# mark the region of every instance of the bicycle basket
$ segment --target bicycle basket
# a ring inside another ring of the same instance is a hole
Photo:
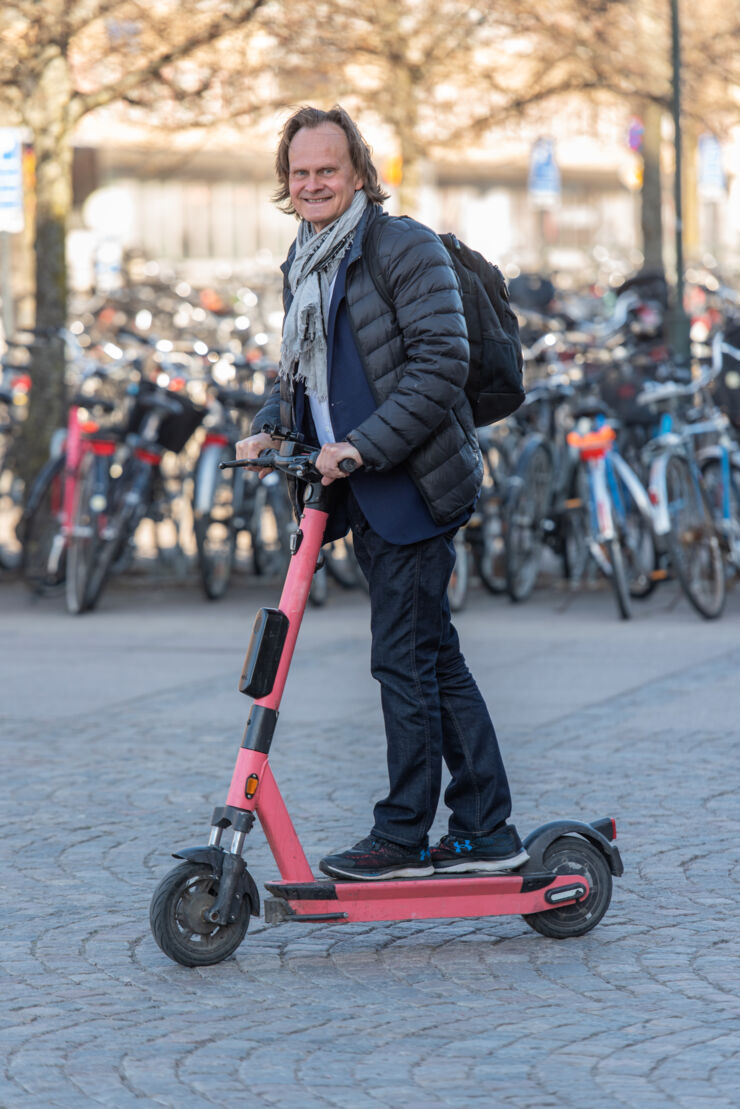
[[[602,399],[612,412],[625,424],[653,424],[656,416],[652,410],[636,403],[636,398],[643,390],[647,381],[655,377],[656,368],[651,359],[647,365],[636,359],[632,361],[609,365],[600,376],[599,388]]]
[[[181,408],[180,412],[166,415],[160,423],[156,441],[166,450],[178,453],[182,450],[193,433],[201,425],[207,410],[196,404],[183,394],[168,391],[168,397],[175,400]],[[137,399],[130,416],[128,432],[138,432],[148,409]],[[157,386],[150,382],[144,381],[139,384],[137,398],[138,398],[157,390]]]

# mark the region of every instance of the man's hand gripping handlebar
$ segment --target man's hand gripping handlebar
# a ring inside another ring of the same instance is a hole
[[[246,467],[266,472],[277,470],[307,483],[312,483],[320,481],[324,484],[330,484],[333,478],[328,478],[316,468],[321,452],[318,450],[286,456],[282,455],[275,448],[268,448],[252,459],[239,459],[219,463],[220,469],[225,469]],[[343,477],[352,473],[359,467],[355,458],[344,458],[337,465]]]
[[[303,437],[287,428],[266,424],[260,432],[236,443],[236,464],[259,468],[259,478],[263,477],[269,472],[276,469],[311,482],[320,480],[323,485],[329,485],[335,480],[346,476],[364,464],[359,452],[350,442],[327,443],[319,450],[303,446],[300,454],[288,456],[279,456],[280,462],[274,460],[281,441],[289,441],[303,445]],[[315,474],[303,477],[295,467],[284,465],[288,458],[299,463],[299,469],[305,468],[307,458]],[[341,463],[354,463],[354,465],[345,465]]]

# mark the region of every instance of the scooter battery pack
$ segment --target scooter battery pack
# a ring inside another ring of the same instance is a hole
[[[255,699],[265,697],[272,691],[277,673],[289,625],[289,618],[280,609],[262,608],[257,613],[239,683],[239,691]]]

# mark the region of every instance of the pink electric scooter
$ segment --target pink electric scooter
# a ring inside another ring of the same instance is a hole
[[[260,455],[259,467],[276,469],[305,483],[304,510],[292,543],[292,556],[278,609],[262,608],[257,614],[239,685],[240,691],[254,699],[225,804],[214,809],[208,845],[181,850],[173,857],[184,860],[160,881],[151,900],[150,921],[155,940],[166,955],[184,966],[212,965],[232,955],[246,934],[250,916],[260,914],[259,892],[242,856],[245,838],[258,816],[280,873],[280,880],[265,884],[270,896],[263,904],[266,922],[345,923],[521,914],[529,926],[547,937],[563,938],[582,935],[599,923],[610,903],[613,877],[624,871],[616,844],[616,824],[611,817],[589,823],[561,819],[538,828],[523,841],[531,858],[518,871],[491,875],[451,874],[414,879],[348,881],[314,877],[270,768],[269,757],[281,699],[314,572],[318,565],[329,507],[329,494],[314,466],[316,453],[284,453],[271,450]],[[220,845],[224,830],[233,833],[228,850]],[[281,428],[272,432],[276,438],[293,439]],[[349,473],[355,465],[348,459],[341,466]],[[233,461],[222,466],[256,465]]]

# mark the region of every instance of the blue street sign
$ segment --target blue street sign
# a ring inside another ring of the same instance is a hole
[[[24,220],[21,130],[16,128],[0,128],[0,232],[19,232],[23,230]]]
[[[537,205],[544,207],[551,207],[559,200],[561,193],[560,171],[555,160],[553,139],[541,138],[533,144],[530,161],[529,184],[530,199]]]

